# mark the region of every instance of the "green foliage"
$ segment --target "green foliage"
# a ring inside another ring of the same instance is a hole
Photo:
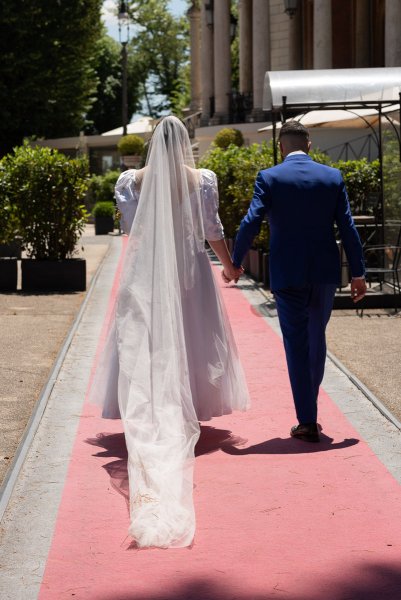
[[[244,145],[244,138],[242,133],[240,130],[233,128],[222,128],[217,134],[213,142],[214,145],[222,149],[226,149],[232,144],[239,147]]]
[[[401,166],[398,142],[390,131],[385,131],[383,138],[383,171],[384,193],[384,212],[386,220],[401,220]]]
[[[380,182],[379,175],[379,161],[368,162],[366,158],[358,160],[338,161],[332,165],[341,171],[347,189],[351,207],[351,211],[355,214],[360,213],[363,206],[364,201],[370,193],[379,191],[379,186]]]
[[[131,44],[131,50],[134,64],[137,65],[137,80],[140,84],[145,102],[146,111],[149,116],[156,117],[167,111],[179,114],[181,109],[188,104],[189,96],[189,26],[187,16],[175,17],[170,13],[168,0],[131,0],[128,4],[129,12],[136,25],[136,32]]]
[[[10,244],[20,232],[20,226],[16,207],[10,202],[9,195],[7,192],[7,182],[8,174],[5,166],[4,161],[0,161],[0,244]]]
[[[32,147],[26,142],[20,147],[16,147],[13,153],[4,157],[1,163],[2,176],[1,180],[2,190],[10,206],[14,206],[18,219],[20,236],[29,256],[38,259],[63,259],[72,256],[87,219],[87,214],[83,205],[88,183],[88,164],[86,158],[69,159],[58,151],[42,147]]]
[[[121,125],[122,111],[122,71],[121,44],[107,35],[102,35],[97,42],[97,59],[95,68],[98,82],[95,94],[96,100],[86,116],[85,132],[91,134],[101,133],[116,128]],[[128,53],[127,64],[127,92],[128,118],[140,108],[141,92],[138,81],[143,78],[145,74],[140,74],[140,64],[135,63],[133,56]]]
[[[92,216],[97,217],[110,217],[114,218],[115,210],[115,206],[113,202],[104,201],[96,203],[92,211]]]
[[[46,0],[26,0],[22,3],[15,0],[0,3],[0,21],[1,25],[0,48],[0,154],[4,154],[25,137],[31,136],[53,138],[77,135],[84,125],[85,115],[93,104],[97,83],[95,67],[97,59],[97,42],[103,30],[101,19],[102,0],[69,0],[65,2],[50,2]]]
[[[216,173],[219,187],[219,213],[224,226],[226,237],[231,238],[235,236],[240,222],[246,213],[253,193],[255,179],[259,170],[273,166],[273,152],[272,145],[265,142],[261,144],[253,144],[248,147],[239,147],[232,144],[225,150],[219,147],[213,147],[201,161],[199,166],[210,169]],[[255,246],[266,249],[268,244],[268,234],[267,227],[264,223],[260,234],[255,241]]]
[[[235,0],[231,0],[231,13],[232,17],[237,21],[236,33],[235,38],[231,41],[231,86],[232,90],[239,90],[240,86],[239,67],[239,56],[240,52],[239,33],[239,28],[238,23],[239,19],[238,2]]]
[[[226,236],[230,238],[234,237],[241,221],[247,212],[252,195],[256,176],[259,171],[270,167],[274,164],[272,143],[265,143],[259,144],[254,144],[248,147],[239,147],[232,144],[226,149],[214,146],[200,162],[199,166],[210,169],[216,173],[218,179],[220,204],[219,211],[224,228]],[[370,163],[365,159],[333,163],[327,155],[318,150],[313,150],[310,154],[315,161],[341,169],[348,191],[351,206],[354,210],[360,205],[368,193],[378,191],[379,185],[379,165],[377,160]],[[263,223],[260,234],[255,240],[254,246],[266,250],[268,246],[268,224]]]
[[[333,166],[333,163],[331,159],[326,153],[322,151],[318,148],[312,148],[309,153],[309,154],[314,161],[323,164],[330,166]]]
[[[103,175],[94,175],[90,178],[87,196],[87,206],[92,207],[98,202],[114,202],[114,187],[121,172],[112,170]]]
[[[144,140],[137,135],[133,134],[129,134],[121,137],[118,143],[118,150],[122,156],[131,155],[142,155],[144,148]]]

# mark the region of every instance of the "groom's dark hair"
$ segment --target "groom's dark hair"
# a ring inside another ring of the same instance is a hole
[[[291,120],[284,123],[281,128],[279,134],[279,141],[284,136],[288,135],[295,136],[299,136],[299,138],[303,138],[303,140],[308,141],[309,139],[309,133],[303,124],[295,120]]]

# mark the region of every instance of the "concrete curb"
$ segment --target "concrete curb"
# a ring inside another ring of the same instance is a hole
[[[47,381],[42,389],[26,427],[23,435],[0,489],[0,522],[1,522],[10,499],[16,482],[42,418],[52,391],[67,353],[93,291],[102,267],[110,251],[110,245],[97,268],[93,276],[88,290],[79,310],[58,354],[53,365]]]
[[[380,412],[383,416],[387,418],[391,423],[401,431],[401,423],[384,405],[352,372],[350,372],[344,364],[334,355],[328,351],[327,356],[336,366],[339,370],[343,372],[349,379],[366,397]]]

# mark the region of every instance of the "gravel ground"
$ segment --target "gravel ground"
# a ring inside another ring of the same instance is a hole
[[[4,477],[17,448],[31,414],[33,408],[48,377],[55,359],[70,328],[85,296],[85,292],[57,294],[24,294],[18,292],[11,294],[0,294],[0,330],[1,334],[0,357],[0,483]],[[87,259],[87,288],[94,273],[108,248],[109,237],[105,236],[93,236],[93,227],[88,226],[80,244],[84,246],[84,251],[79,253]]]
[[[392,311],[376,310],[364,311],[363,318],[359,317],[355,311],[341,311],[335,310],[332,314],[327,330],[328,348],[347,368],[363,382],[392,413],[401,422],[401,312],[396,314]]]

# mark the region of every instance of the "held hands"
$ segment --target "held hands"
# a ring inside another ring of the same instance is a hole
[[[356,303],[360,301],[364,297],[366,293],[366,288],[367,290],[365,279],[357,278],[359,279],[352,279],[351,284],[351,296],[354,303]]]
[[[237,268],[232,264],[228,266],[225,266],[221,274],[223,280],[226,284],[230,283],[233,279],[236,284],[243,273],[244,271],[243,267]]]

